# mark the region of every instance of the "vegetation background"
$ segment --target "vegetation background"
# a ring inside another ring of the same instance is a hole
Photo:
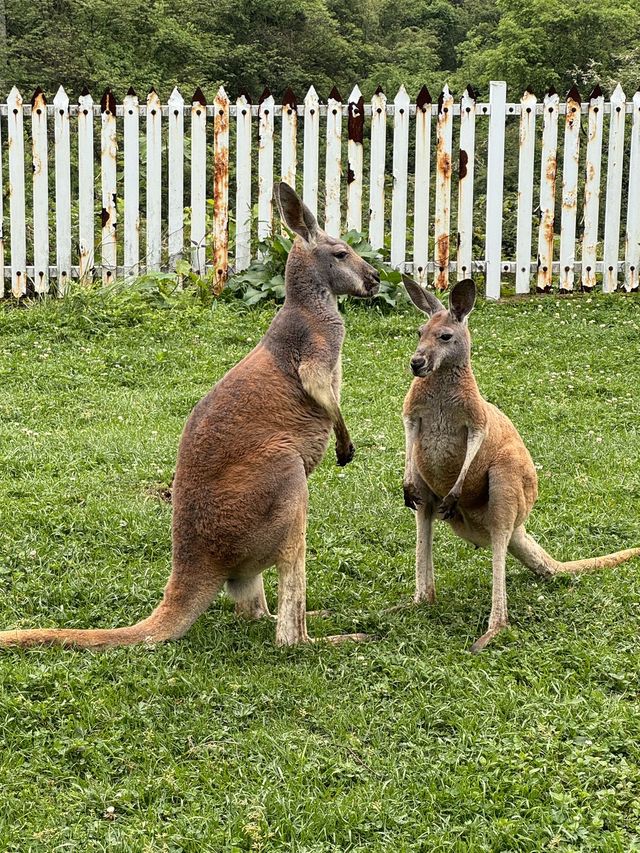
[[[413,97],[425,82],[436,93],[445,81],[459,92],[468,82],[485,94],[489,79],[504,79],[519,92],[529,85],[539,94],[551,84],[563,93],[575,82],[588,86],[621,82],[629,95],[640,83],[640,50],[637,39],[640,17],[639,0],[419,0],[220,0],[214,4],[198,0],[107,0],[0,0],[0,89],[7,90],[14,84],[29,94],[38,84],[51,94],[61,83],[74,95],[87,85],[94,95],[110,85],[120,99],[131,85],[141,94],[153,87],[165,98],[176,84],[188,95],[199,84],[209,99],[222,83],[233,97],[245,89],[255,101],[266,84],[277,97],[290,85],[301,98],[312,83],[324,100],[335,84],[345,97],[357,81],[368,98],[378,85],[393,93],[402,81]]]

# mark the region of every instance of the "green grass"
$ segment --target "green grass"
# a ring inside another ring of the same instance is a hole
[[[384,316],[362,307],[348,310],[343,407],[358,453],[344,471],[334,466],[333,448],[310,482],[311,501],[308,543],[308,606],[332,610],[332,618],[311,623],[313,635],[363,629],[377,638],[367,645],[276,650],[273,624],[240,624],[222,597],[179,644],[89,654],[51,648],[1,653],[1,851],[367,851],[627,851],[640,849],[640,560],[606,573],[542,583],[510,559],[507,578],[512,627],[479,657],[466,651],[485,626],[490,606],[490,555],[453,538],[445,524],[436,527],[437,606],[384,613],[413,594],[414,521],[402,504],[403,434],[399,411],[410,380],[407,368],[419,319],[409,308]],[[232,302],[203,307],[185,297],[169,310],[150,307],[141,299],[79,300],[0,313],[0,508],[1,626],[107,626],[128,624],[146,614],[158,601],[169,570],[171,508],[153,495],[170,478],[182,423],[199,397],[256,342],[272,318],[272,309],[248,312]],[[539,466],[540,496],[528,528],[555,557],[575,558],[640,544],[640,308],[637,297],[546,297],[503,304],[481,304],[471,318],[476,373],[483,393],[514,419]],[[275,576],[267,572],[267,596],[275,608]]]

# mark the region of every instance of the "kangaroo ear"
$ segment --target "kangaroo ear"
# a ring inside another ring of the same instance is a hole
[[[435,295],[421,287],[418,283],[414,281],[408,276],[403,274],[402,279],[406,290],[410,298],[416,307],[425,314],[430,315],[442,310],[446,310],[445,307]]]
[[[289,229],[297,234],[307,243],[314,243],[318,229],[317,221],[311,212],[287,183],[279,182],[274,185],[273,194],[278,206],[282,219]]]
[[[454,287],[451,292],[449,304],[449,312],[454,319],[459,322],[463,322],[473,309],[476,296],[476,287],[474,283],[471,279],[466,279],[457,283]]]

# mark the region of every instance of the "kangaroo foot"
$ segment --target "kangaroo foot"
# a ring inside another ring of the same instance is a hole
[[[492,627],[474,642],[469,651],[474,654],[478,653],[484,649],[504,628],[508,627],[508,623],[497,625]]]

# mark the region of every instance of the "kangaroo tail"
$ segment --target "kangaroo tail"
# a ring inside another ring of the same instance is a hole
[[[46,644],[71,647],[96,649],[132,645],[140,643],[152,643],[181,638],[196,620],[207,608],[224,583],[224,578],[212,574],[207,577],[199,576],[197,581],[186,584],[177,582],[176,576],[172,573],[160,603],[148,617],[131,626],[111,629],[40,629],[0,631],[0,647],[27,647]]]
[[[607,568],[611,568],[640,555],[640,548],[632,548],[597,557],[565,562],[559,562],[549,555],[525,530],[523,526],[513,532],[509,546],[509,550],[521,563],[534,572],[544,577],[549,577],[559,574],[574,574]]]

